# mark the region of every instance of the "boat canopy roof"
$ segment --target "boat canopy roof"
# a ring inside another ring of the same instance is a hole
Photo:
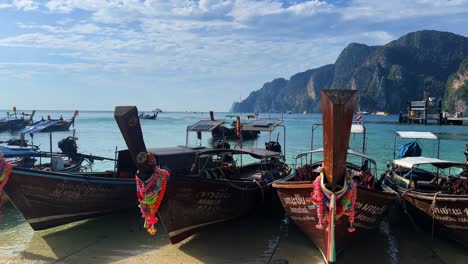
[[[446,168],[454,166],[464,166],[464,164],[462,163],[450,161],[442,160],[436,158],[422,157],[404,157],[406,158],[398,159],[394,160],[393,163],[398,166],[410,169],[416,166],[420,165],[429,164],[434,166],[438,168]]]
[[[368,156],[367,156],[364,154],[351,149],[348,149],[348,155],[350,155],[360,157],[372,161],[370,162],[374,164],[376,163],[375,160],[374,160]],[[309,154],[320,153],[324,152],[324,150],[323,148],[319,148],[317,149],[311,150],[297,155],[296,158],[297,159],[308,155]]]
[[[227,154],[237,155],[246,154],[258,159],[268,158],[272,157],[276,157],[281,155],[281,153],[268,150],[264,149],[248,148],[244,148],[242,149],[211,149],[203,151],[198,152],[197,155],[200,156],[212,155]]]
[[[397,135],[401,138],[412,139],[424,139],[437,140],[438,138],[436,135],[431,132],[423,131],[396,131]]]
[[[40,132],[45,129],[60,122],[60,120],[46,120],[42,121],[39,121],[16,132],[19,133],[28,133],[32,134]]]
[[[242,126],[242,130],[245,131],[261,131],[259,132],[265,131],[270,132],[274,130],[283,123],[283,121],[278,119],[259,119],[243,124]]]
[[[183,155],[194,155],[192,154],[202,151],[210,149],[205,147],[199,146],[190,147],[182,146],[178,146],[176,147],[156,148],[149,148],[148,151],[152,153],[158,157],[166,156]],[[126,151],[128,150],[123,150]]]
[[[29,149],[13,148],[6,147],[2,146],[0,146],[0,152],[2,152],[5,158],[25,157],[37,157],[41,156],[41,153],[37,151]]]
[[[188,131],[201,132],[210,132],[218,127],[222,124],[223,124],[223,121],[219,120],[201,120],[192,125],[187,128]]]
[[[360,134],[365,132],[365,128],[363,124],[353,123],[351,127],[351,133]]]

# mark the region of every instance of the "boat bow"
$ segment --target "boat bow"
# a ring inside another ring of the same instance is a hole
[[[114,116],[122,135],[125,141],[132,159],[136,165],[138,169],[138,177],[143,181],[148,180],[151,176],[153,172],[153,169],[149,162],[147,149],[144,141],[139,117],[137,107],[133,106],[117,106],[115,109]]]
[[[324,150],[324,173],[328,183],[328,188],[334,192],[339,188],[343,187],[346,174],[346,162],[347,150],[349,146],[349,141],[351,130],[352,121],[354,109],[358,94],[356,90],[325,90],[321,91],[322,101],[323,142]]]

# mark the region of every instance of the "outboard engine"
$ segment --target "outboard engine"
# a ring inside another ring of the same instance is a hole
[[[214,145],[214,149],[230,149],[230,144],[227,142],[223,140],[220,140],[216,141]]]
[[[58,144],[59,149],[65,154],[73,158],[74,157],[77,155],[77,150],[78,148],[76,142],[78,139],[78,138],[70,136],[59,141]]]
[[[279,142],[279,132],[277,135],[276,141],[273,141],[265,142],[265,146],[266,150],[272,151],[280,153],[282,152],[282,150],[281,146]]]
[[[268,150],[281,153],[282,152],[281,145],[276,141],[271,141],[269,142],[265,142],[265,148]]]

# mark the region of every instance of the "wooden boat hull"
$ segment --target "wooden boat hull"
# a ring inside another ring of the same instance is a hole
[[[74,121],[67,121],[65,120],[53,125],[52,125],[41,131],[42,132],[53,132],[64,131],[68,131],[70,127],[73,122]]]
[[[154,115],[148,115],[140,116],[140,119],[155,120],[157,116],[156,114]]]
[[[405,191],[402,187],[397,191],[401,193],[403,201],[403,205],[415,221],[430,230],[434,227],[434,232],[462,243],[463,244],[468,245],[468,195],[455,195],[439,194],[435,197],[435,193],[425,193],[414,191]]]
[[[74,174],[70,174],[46,171],[39,171],[21,168],[14,168],[8,182],[5,186],[4,191],[15,206],[22,214],[34,230],[41,230],[77,221],[109,214],[113,212],[132,208],[136,208],[137,203],[136,194],[136,187],[134,179],[123,179],[107,177],[101,177],[105,173]]]
[[[32,121],[28,120],[20,119],[16,119],[14,120],[9,120],[5,122],[1,122],[0,125],[0,132],[7,131],[13,131],[21,129],[27,126]]]
[[[271,183],[267,185],[250,181],[240,181],[210,180],[191,177],[173,177],[170,178],[165,196],[158,213],[167,232],[172,243],[174,244],[179,242],[203,229],[218,223],[234,219],[243,215],[247,214],[259,206],[268,207],[274,205],[276,195],[271,187]]]
[[[316,228],[318,221],[317,214],[317,210],[313,208],[313,204],[310,198],[313,188],[312,183],[308,182],[290,182],[279,182],[274,184],[282,204],[290,219],[309,237],[322,253],[325,260],[326,258],[328,232],[324,229],[321,230]],[[335,225],[335,240],[336,252],[338,253],[348,246],[352,240],[361,237],[365,237],[361,234],[368,230],[375,229],[379,224],[383,217],[387,207],[395,202],[397,198],[396,194],[390,190],[386,191],[379,191],[364,189],[358,187],[354,225],[357,231],[350,233],[346,230],[349,226],[348,218],[344,217],[340,218],[341,223]]]

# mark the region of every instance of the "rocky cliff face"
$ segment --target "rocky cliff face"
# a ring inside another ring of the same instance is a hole
[[[463,60],[468,57],[468,38],[448,32],[430,31],[426,30],[410,33],[383,46],[370,46],[354,43],[348,45],[342,52],[334,64],[296,74],[292,76],[290,80],[278,79],[264,85],[260,90],[251,93],[247,99],[239,103],[234,104],[232,110],[243,112],[284,112],[289,110],[297,112],[320,110],[320,90],[325,89],[356,89],[360,91],[360,108],[367,111],[386,111],[395,113],[406,108],[406,101],[411,100],[421,100],[424,92],[433,97],[444,98],[444,105],[454,104],[453,98],[462,98],[459,92],[448,91],[451,86],[447,84],[450,76],[457,72]]]
[[[457,72],[449,77],[446,87],[443,106],[444,110],[452,112],[464,112],[464,115],[468,114],[468,58],[466,58],[461,64]]]
[[[273,80],[272,82],[265,83],[261,89],[253,92],[242,102],[233,104],[232,110],[238,112],[278,112],[297,111],[311,110],[318,111],[320,106],[320,91],[330,86],[333,79],[333,65],[327,65],[319,68],[295,74],[288,81],[282,78]]]

